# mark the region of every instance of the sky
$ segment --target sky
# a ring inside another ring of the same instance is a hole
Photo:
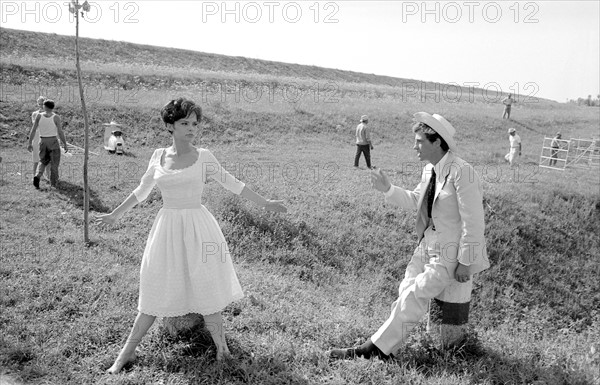
[[[318,66],[411,79],[480,87],[495,92],[515,93],[525,97],[542,97],[562,102],[591,94],[594,99],[600,92],[600,1],[315,1],[173,1],[161,0],[121,1],[90,1],[91,8],[80,28],[80,36],[194,50],[204,52]],[[2,27],[70,35],[75,33],[75,24],[67,8],[67,0],[51,1],[1,1],[0,7]]]

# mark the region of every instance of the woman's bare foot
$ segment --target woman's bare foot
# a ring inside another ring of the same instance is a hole
[[[146,314],[139,312],[135,320],[130,334],[125,344],[114,363],[107,371],[107,373],[114,374],[120,372],[124,366],[136,359],[136,348],[144,336],[155,320],[156,316]]]
[[[110,374],[115,374],[119,372],[123,369],[123,367],[129,363],[134,361],[136,358],[136,354],[134,350],[132,353],[126,353],[124,352],[120,353],[114,363],[106,372]]]
[[[231,358],[231,354],[228,348],[226,343],[222,346],[217,346],[217,350],[216,359],[218,361],[222,361],[223,359],[227,359]]]
[[[214,343],[217,350],[216,357],[216,361],[221,361],[224,357],[227,358],[231,356],[228,348],[224,331],[223,326],[223,321],[221,313],[219,312],[204,316],[205,326],[208,330]]]

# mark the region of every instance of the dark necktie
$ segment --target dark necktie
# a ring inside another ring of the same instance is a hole
[[[432,208],[435,194],[436,176],[435,171],[432,167],[431,173],[431,177],[426,191],[427,207],[427,214],[428,218],[432,218],[431,217]]]

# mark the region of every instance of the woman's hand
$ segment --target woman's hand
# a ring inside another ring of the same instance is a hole
[[[110,214],[94,215],[94,222],[97,224],[104,224],[113,225],[118,221],[119,217],[113,213],[108,213]]]
[[[275,212],[285,213],[287,212],[287,208],[283,205],[283,200],[266,200],[266,203],[264,207],[265,210]]]

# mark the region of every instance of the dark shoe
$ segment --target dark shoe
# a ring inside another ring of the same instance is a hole
[[[348,359],[354,359],[357,357],[355,348],[348,348],[346,349],[334,349],[329,352],[329,358],[333,360]]]
[[[36,176],[34,176],[33,179],[33,185],[36,189],[40,189],[40,178]]]
[[[336,349],[331,350],[329,355],[331,359],[354,359],[357,357],[362,357],[366,359],[370,359],[372,357],[376,357],[382,360],[387,360],[391,358],[391,356],[385,354],[374,344],[369,340],[356,348]]]

